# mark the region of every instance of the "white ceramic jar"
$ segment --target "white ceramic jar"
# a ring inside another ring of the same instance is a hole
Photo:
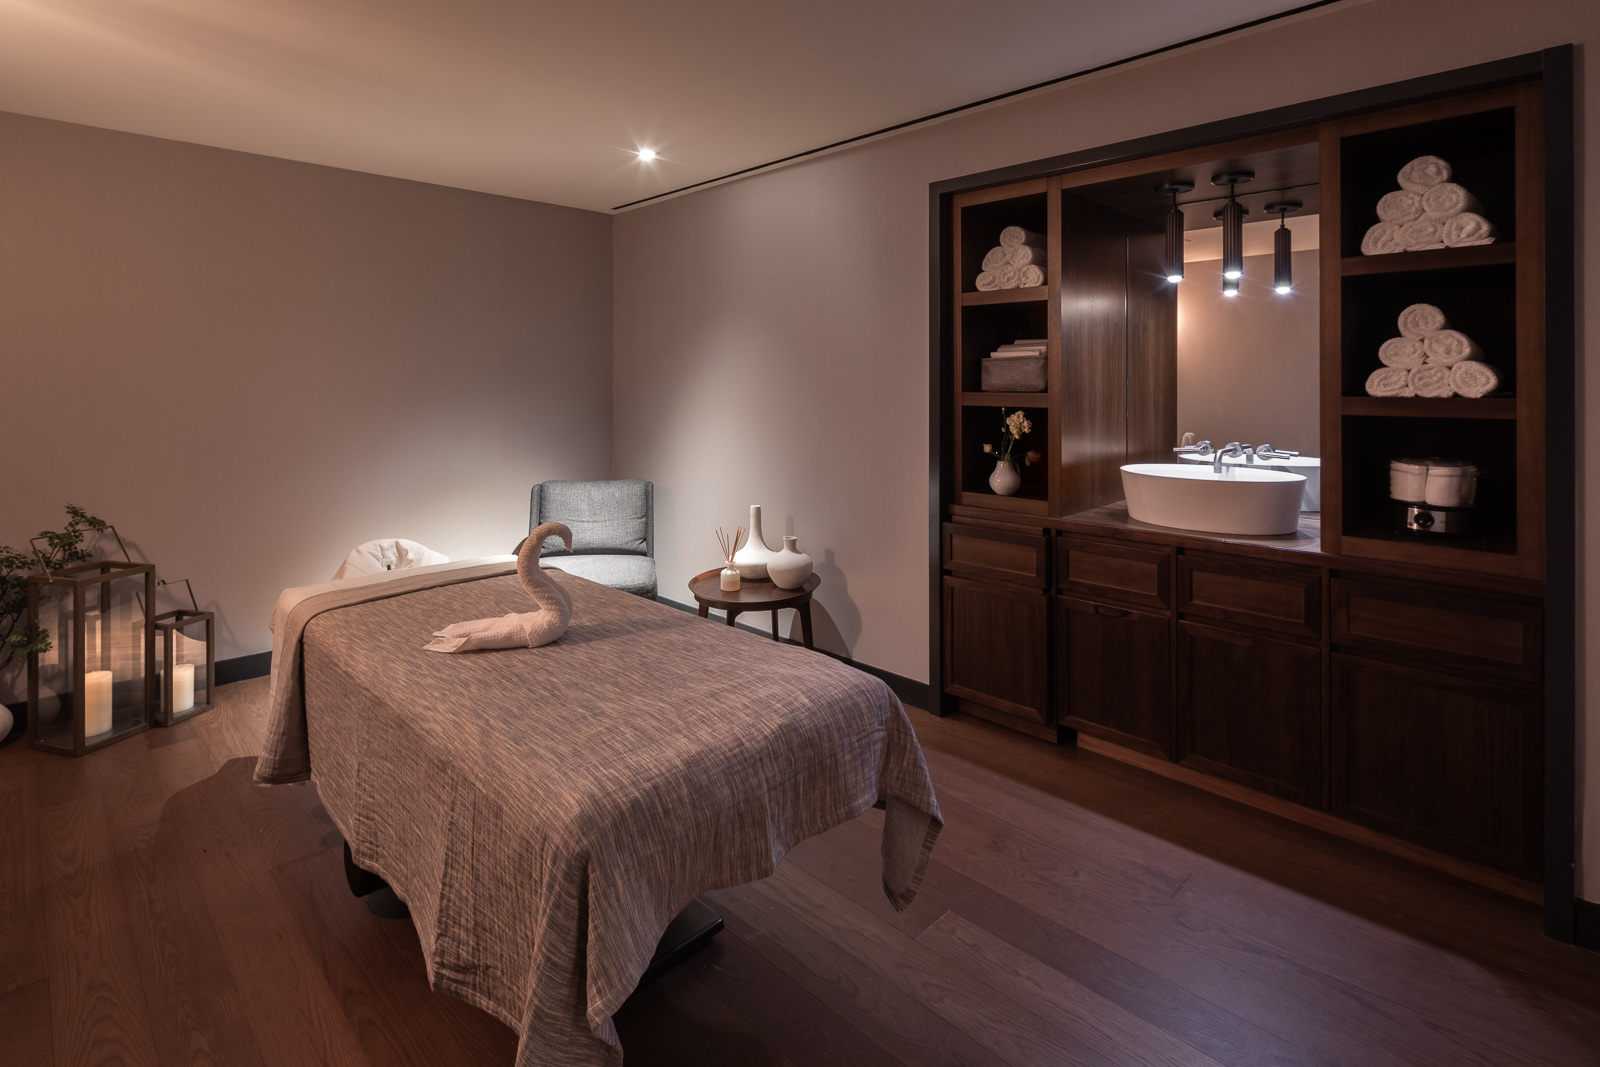
[[[798,550],[796,537],[786,535],[783,539],[784,547],[782,551],[774,555],[768,565],[769,576],[774,584],[783,589],[799,589],[811,575],[814,569],[813,562],[810,556]]]

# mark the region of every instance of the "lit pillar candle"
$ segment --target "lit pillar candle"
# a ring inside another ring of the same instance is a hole
[[[190,709],[195,704],[194,676],[195,670],[194,664],[176,664],[173,669],[171,710],[175,713]]]
[[[85,736],[91,738],[109,732],[112,726],[112,672],[107,670],[86,671],[85,678]]]

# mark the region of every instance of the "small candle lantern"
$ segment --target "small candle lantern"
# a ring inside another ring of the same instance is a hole
[[[42,750],[78,756],[149,728],[152,724],[154,660],[152,617],[146,606],[154,603],[154,565],[107,560],[74,565],[29,577],[28,621],[43,628],[51,644],[47,651],[30,653],[28,661],[29,746]]]
[[[213,613],[199,611],[190,586],[191,611],[182,609],[157,614],[154,619],[158,681],[158,695],[155,722],[162,726],[171,726],[210,709],[214,703],[214,654],[215,618]]]

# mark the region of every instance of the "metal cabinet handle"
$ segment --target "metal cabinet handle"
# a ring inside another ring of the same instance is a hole
[[[1094,612],[1099,615],[1107,617],[1125,617],[1129,615],[1129,611],[1096,604],[1094,607]]]

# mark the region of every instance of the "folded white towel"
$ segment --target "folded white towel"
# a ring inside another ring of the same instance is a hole
[[[357,546],[348,553],[331,580],[338,581],[358,576],[449,563],[449,557],[411,540],[394,538],[369,541]]]
[[[1378,255],[1398,253],[1406,250],[1403,240],[1403,231],[1404,223],[1396,222],[1380,222],[1367,230],[1362,242],[1361,249],[1362,255]]]
[[[982,271],[993,272],[1006,265],[1010,262],[1011,249],[997,245],[987,252],[982,262]]]
[[[1398,319],[1398,326],[1401,336],[1419,340],[1436,331],[1446,328],[1448,324],[1443,312],[1435,305],[1418,303],[1408,306],[1401,313]]]
[[[1450,164],[1437,156],[1425,155],[1412,160],[1402,168],[1398,175],[1398,182],[1402,189],[1420,193],[1431,187],[1450,180],[1452,173]]]
[[[1025,244],[1041,247],[1045,246],[1045,239],[1043,235],[1028,231],[1020,226],[1008,226],[1001,233],[999,239],[1000,245],[1010,248]]]
[[[550,643],[564,634],[570,622],[573,608],[571,597],[565,589],[547,576],[539,563],[541,548],[547,537],[559,537],[571,550],[572,534],[562,523],[549,522],[539,525],[518,548],[517,572],[522,585],[537,606],[535,612],[509,613],[501,617],[454,623],[434,633],[434,640],[424,646],[425,650],[450,653],[497,649],[538,647]]]
[[[1409,370],[1410,387],[1417,396],[1426,397],[1445,398],[1455,395],[1451,382],[1451,368],[1431,363]]]
[[[1402,225],[1399,238],[1407,251],[1431,250],[1445,247],[1442,234],[1442,222],[1438,217],[1425,214]]]
[[[1020,287],[1020,272],[1017,268],[1007,265],[994,272],[996,278],[1001,289],[1012,289]]]
[[[1451,385],[1455,392],[1465,397],[1478,398],[1486,396],[1499,388],[1500,380],[1497,371],[1490,365],[1477,361],[1462,361],[1451,368]]]
[[[1483,354],[1483,350],[1476,345],[1470,337],[1458,330],[1436,330],[1422,340],[1422,354],[1427,357],[1427,362],[1436,363],[1442,367],[1451,367],[1470,359],[1476,359]]]
[[[1046,252],[1044,248],[1037,246],[1024,244],[1013,247],[1007,250],[1009,255],[1008,263],[1020,269],[1030,266],[1038,266],[1043,267],[1046,263]]]
[[[1019,287],[1026,288],[1041,286],[1045,284],[1045,274],[1042,266],[1030,265],[1020,268],[1018,272],[1019,282]]]
[[[1422,342],[1412,338],[1400,337],[1390,339],[1384,342],[1379,351],[1379,359],[1386,367],[1407,369],[1422,365],[1426,359]]]
[[[1395,190],[1383,196],[1378,203],[1377,216],[1381,222],[1403,223],[1419,217],[1423,213],[1422,198],[1418,193],[1407,190]]]
[[[1373,371],[1367,380],[1365,388],[1368,394],[1375,397],[1409,397],[1415,395],[1410,384],[1410,372],[1407,368],[1385,366]]]
[[[1484,245],[1496,242],[1498,235],[1497,229],[1482,214],[1472,211],[1465,211],[1447,220],[1442,230],[1442,236],[1447,247],[1462,247]]]
[[[990,271],[986,271],[979,274],[975,280],[975,288],[979,291],[993,291],[1002,288],[999,279],[995,273]]]
[[[1427,188],[1421,195],[1422,213],[1439,216],[1453,216],[1465,211],[1480,212],[1482,208],[1476,198],[1464,187],[1456,183],[1445,181]]]

